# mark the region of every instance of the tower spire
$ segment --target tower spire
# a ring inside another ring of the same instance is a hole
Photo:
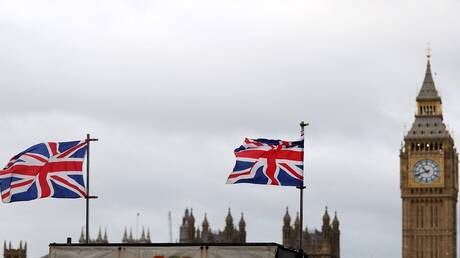
[[[435,100],[440,100],[440,98],[437,89],[436,89],[432,75],[431,68],[431,51],[428,47],[427,52],[427,62],[425,75],[423,83],[416,100],[418,101]]]

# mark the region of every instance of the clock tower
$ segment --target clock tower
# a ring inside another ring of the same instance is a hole
[[[402,202],[402,258],[456,258],[457,233],[456,210],[458,187],[458,155],[452,138],[443,121],[442,102],[434,83],[431,72],[430,54],[428,58],[424,81],[416,99],[415,121],[405,137],[400,153],[400,183]]]

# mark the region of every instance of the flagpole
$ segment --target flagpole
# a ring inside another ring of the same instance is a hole
[[[85,195],[86,203],[86,236],[85,240],[86,244],[88,244],[90,239],[89,238],[89,200],[92,199],[97,198],[97,196],[91,196],[90,193],[90,184],[89,180],[90,168],[90,142],[93,141],[98,141],[98,139],[92,138],[91,138],[89,133],[88,133],[86,138],[87,146],[87,150],[86,154],[87,158],[86,168],[87,172],[86,179],[86,197]]]
[[[303,247],[303,190],[306,188],[304,184],[304,180],[302,180],[302,184],[301,186],[297,186],[297,189],[299,189],[300,195],[300,229],[299,236],[300,234],[299,245],[299,257],[303,257],[304,256]],[[309,125],[309,124],[303,121],[300,122],[301,132],[301,138],[305,145],[304,129],[305,127]],[[303,168],[304,172],[303,175],[305,179],[305,163],[304,161]]]

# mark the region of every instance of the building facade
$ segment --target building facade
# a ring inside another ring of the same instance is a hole
[[[402,203],[402,258],[456,258],[457,233],[456,218],[456,210],[458,190],[458,155],[452,138],[443,121],[442,102],[434,83],[431,72],[430,56],[428,55],[426,71],[423,83],[416,99],[416,109],[415,120],[410,130],[404,138],[404,143],[400,151],[400,184]]]
[[[303,232],[303,250],[310,258],[340,258],[340,238],[339,221],[336,212],[331,224],[330,217],[328,213],[327,206],[323,218],[323,222],[321,231],[315,230],[310,231],[307,227]],[[299,249],[300,241],[300,221],[298,212],[293,224],[291,226],[291,218],[287,207],[283,222],[282,234],[283,236],[283,245],[290,248]]]
[[[201,225],[201,229],[195,227],[195,220],[192,209],[186,209],[180,228],[180,243],[246,243],[246,223],[242,214],[237,228],[234,224],[230,209],[229,209],[225,220],[226,224],[223,231],[212,231],[207,219],[207,215],[205,214],[203,221]]]
[[[16,248],[12,247],[12,245],[10,241],[7,247],[6,240],[4,243],[4,250],[3,255],[4,253],[4,258],[26,258],[27,256],[27,242],[24,242],[20,241],[19,248]]]

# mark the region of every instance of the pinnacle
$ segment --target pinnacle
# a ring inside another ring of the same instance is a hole
[[[417,97],[417,101],[422,100],[427,100],[440,99],[439,95],[434,83],[432,76],[431,68],[430,59],[427,60],[427,65],[426,69],[425,76],[422,86]]]

